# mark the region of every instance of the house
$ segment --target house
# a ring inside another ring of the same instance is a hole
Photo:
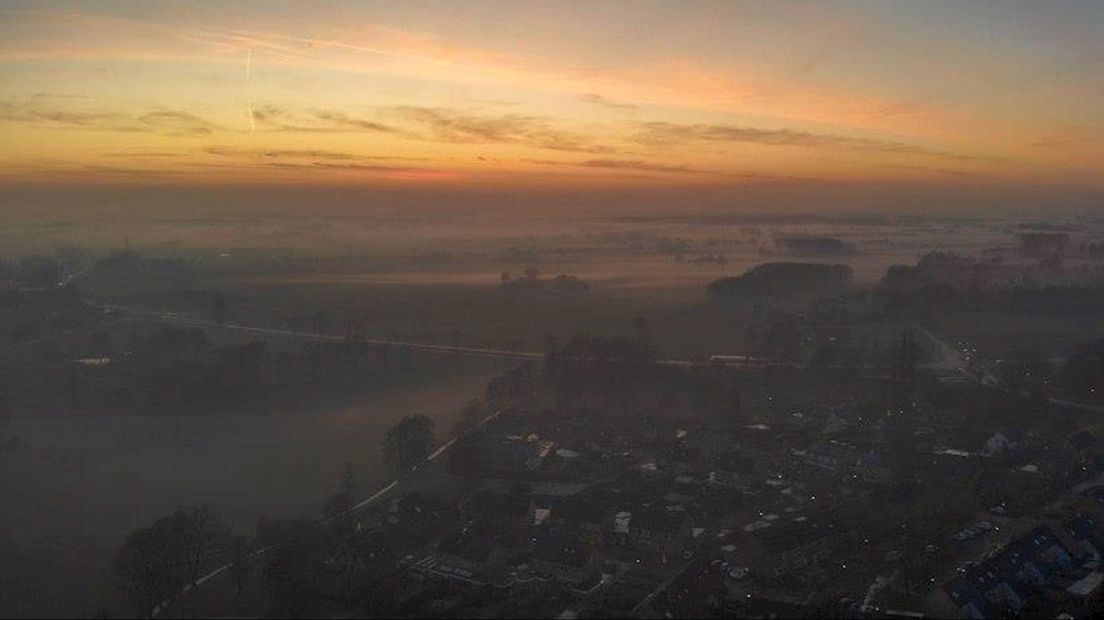
[[[1097,571],[1093,571],[1066,588],[1066,592],[1069,596],[1070,603],[1074,604],[1081,607],[1087,608],[1099,601],[1104,590],[1104,573]]]
[[[872,450],[867,452],[855,466],[855,473],[858,478],[864,482],[875,485],[884,486],[890,485],[893,481],[893,471],[878,453]]]
[[[537,572],[570,584],[579,583],[595,571],[595,558],[591,546],[561,528],[552,527],[545,529],[537,535],[532,557],[532,568]]]
[[[950,490],[963,491],[968,490],[973,492],[985,471],[985,464],[982,458],[961,450],[949,449],[944,449],[936,452],[922,462],[918,470],[918,476],[922,481],[940,485]]]
[[[835,473],[842,473],[850,471],[860,459],[859,453],[853,446],[834,440],[824,442],[817,442],[802,453],[795,454],[807,464],[823,470]]]
[[[944,587],[951,600],[969,618],[999,617],[1010,610],[1017,611],[1023,608],[1026,601],[1042,591],[1051,577],[1067,571],[1073,567],[1075,555],[1049,526],[1040,526],[1007,544],[999,553],[974,566]]]
[[[593,543],[599,542],[605,533],[612,525],[612,521],[604,507],[594,501],[576,496],[569,496],[563,498],[551,508],[551,518],[552,522],[572,529],[583,539]]]
[[[341,538],[325,550],[321,561],[317,565],[322,574],[318,582],[319,588],[330,597],[337,599],[356,596],[363,584],[382,580],[393,573],[398,560],[383,534],[377,531],[364,535]]]
[[[1011,451],[1019,445],[1011,439],[1005,434],[1001,432],[996,432],[987,439],[982,450],[982,455],[988,457],[996,456]]]
[[[513,490],[508,492],[482,491],[475,494],[463,505],[463,512],[468,515],[497,529],[507,529],[526,526],[531,521],[534,509],[531,497],[527,492]]]
[[[663,618],[694,618],[709,617],[727,597],[725,578],[728,571],[728,565],[710,557],[702,557],[692,562],[663,588],[645,600],[648,608]]]
[[[498,544],[496,539],[487,527],[476,526],[447,537],[437,546],[437,552],[430,570],[437,576],[476,585],[485,585],[482,576],[492,568],[505,562],[505,553]]]
[[[669,506],[657,503],[643,506],[632,511],[628,524],[628,540],[632,546],[659,554],[669,558],[677,555],[683,548],[689,537],[691,528],[690,519],[685,510],[678,506]]]
[[[490,474],[513,474],[531,471],[538,466],[549,447],[535,436],[508,435],[510,436],[480,436],[458,444],[450,461],[451,465],[466,473],[483,475]]]
[[[768,465],[769,459],[765,454],[741,449],[732,449],[719,454],[713,459],[714,470],[708,473],[708,482],[712,485],[724,488],[747,489],[764,480],[768,474]]]
[[[535,436],[518,437],[510,436],[492,443],[488,456],[495,468],[504,471],[528,471],[536,468],[545,453],[544,444]]]

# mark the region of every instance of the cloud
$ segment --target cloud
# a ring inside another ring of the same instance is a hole
[[[957,154],[942,150],[895,141],[825,134],[786,129],[768,129],[718,124],[683,124],[664,122],[647,122],[638,124],[639,130],[630,140],[637,143],[652,146],[670,146],[698,142],[729,142],[779,146],[824,147],[848,150],[862,150],[901,154],[912,154],[961,159],[973,159],[970,155]]]
[[[460,113],[449,109],[408,106],[397,106],[389,109],[395,114],[428,129],[434,139],[446,142],[463,143],[494,142],[513,142],[522,141],[532,135],[534,131],[542,131],[545,125],[539,118],[531,116],[511,114],[488,117],[482,117]]]
[[[50,125],[63,127],[116,132],[146,132],[190,136],[209,135],[221,128],[217,125],[191,113],[170,109],[157,109],[136,114],[112,111],[90,111],[45,107],[27,102],[0,102],[0,121]]]
[[[314,162],[313,166],[319,168],[335,170],[352,170],[382,172],[396,172],[415,173],[436,172],[433,169],[421,167],[376,165],[355,163],[340,163]]]
[[[202,149],[205,153],[231,159],[248,166],[264,166],[290,170],[340,170],[387,173],[418,174],[433,174],[441,171],[429,168],[400,165],[369,163],[376,161],[425,161],[429,158],[393,156],[359,155],[342,151],[336,151],[320,149],[253,149],[228,146],[213,146]]]
[[[556,128],[548,118],[516,114],[494,115],[477,115],[452,109],[411,106],[386,107],[386,112],[412,125],[414,131],[426,139],[459,144],[483,143],[502,144],[523,144],[547,150],[610,154],[617,151],[612,147],[596,143],[591,137],[580,133]]]
[[[879,164],[879,167],[891,169],[896,169],[921,172],[950,177],[955,177],[962,178],[974,176],[971,172],[926,166],[901,165],[895,164]]]
[[[387,133],[396,133],[398,130],[392,127],[364,119],[349,116],[343,113],[324,110],[316,110],[313,113],[316,118],[327,123],[336,128],[363,131]]]
[[[573,162],[553,160],[527,159],[528,163],[557,166],[565,166],[641,172],[650,172],[707,175],[721,177],[780,181],[795,181],[806,180],[799,177],[787,175],[776,175],[753,172],[740,172],[708,170],[682,165],[673,165],[657,163],[634,159],[593,159]]]
[[[138,117],[138,121],[153,129],[180,135],[208,135],[214,133],[218,126],[202,118],[190,113],[176,110],[161,110],[143,114]]]
[[[584,102],[593,104],[613,110],[630,111],[634,111],[639,107],[633,104],[614,102],[599,94],[595,93],[586,93],[579,96],[579,99]]]
[[[182,154],[178,152],[162,151],[135,151],[133,152],[122,152],[105,154],[107,157],[128,159],[129,158],[140,159],[157,158],[174,158],[178,157]]]
[[[677,173],[710,174],[710,171],[696,169],[683,165],[669,165],[649,162],[642,160],[608,159],[594,159],[574,162],[568,161],[529,159],[527,162],[544,165],[565,166],[619,170]]]
[[[353,159],[357,156],[344,152],[308,149],[301,150],[297,149],[247,149],[223,146],[212,146],[202,150],[209,154],[227,157],[252,158],[301,158],[346,159]]]
[[[338,161],[428,161],[430,158],[420,157],[390,156],[376,155],[361,155],[340,151],[316,149],[248,149],[226,146],[212,146],[202,150],[209,154],[226,157],[275,160],[292,159],[310,159]]]
[[[130,117],[121,113],[107,112],[71,111],[52,108],[43,108],[24,102],[0,102],[0,121],[23,123],[34,123],[58,125],[78,128],[105,129],[117,131],[140,131],[141,127]]]
[[[264,105],[259,107],[255,107],[250,111],[255,121],[260,122],[275,122],[285,114],[284,110],[276,106],[270,105]]]
[[[425,167],[384,165],[347,162],[328,162],[324,161],[300,162],[270,161],[263,165],[284,170],[307,171],[359,172],[376,174],[391,178],[430,179],[435,178],[454,177],[456,173]]]
[[[325,109],[315,109],[302,113],[294,113],[274,105],[264,105],[252,109],[251,116],[253,122],[266,126],[269,130],[292,132],[321,133],[360,132],[398,134],[403,132],[398,128],[368,119],[349,115],[343,112]]]
[[[911,115],[929,112],[933,111],[933,105],[945,94],[945,90],[935,94],[913,98],[897,102],[889,103],[870,112],[870,115],[874,117],[886,117]]]
[[[1072,147],[1078,147],[1091,146],[1104,143],[1104,138],[1092,135],[1086,132],[1078,135],[1072,133],[1068,133],[1063,135],[1054,135],[1027,143],[1031,147],[1047,149],[1050,148],[1058,148],[1062,149]]]

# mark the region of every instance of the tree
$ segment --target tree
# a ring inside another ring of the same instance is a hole
[[[795,361],[799,358],[802,338],[796,321],[791,316],[784,314],[779,314],[770,318],[765,334],[764,349],[769,356],[775,359],[786,361]]]
[[[914,378],[919,357],[918,346],[914,331],[909,327],[902,331],[899,341],[893,351],[893,357],[891,361],[891,375],[898,379],[909,380]]]
[[[116,555],[113,565],[120,587],[130,599],[139,615],[143,617],[162,601],[171,597],[182,584],[178,572],[169,559],[169,541],[165,531],[155,526],[135,531],[130,534]]]
[[[352,497],[355,493],[355,472],[352,463],[346,462],[342,472],[341,487],[341,491]]]
[[[0,388],[0,439],[3,439],[3,433],[6,431],[10,424],[10,416],[7,393]]]
[[[250,551],[248,542],[243,536],[234,536],[229,545],[231,555],[230,574],[232,580],[237,594],[240,598],[243,592],[246,580],[249,574],[249,568],[248,560]]]
[[[324,503],[322,509],[323,515],[327,521],[331,522],[338,532],[351,532],[353,528],[353,520],[350,514],[355,504],[355,490],[354,471],[351,463],[346,463],[342,473],[341,482],[338,492],[330,496]]]
[[[384,441],[384,453],[385,461],[394,473],[400,474],[423,462],[431,452],[435,444],[433,420],[422,414],[406,415],[402,420],[388,431]]]
[[[303,618],[308,617],[310,610],[316,608],[323,598],[318,581],[319,572],[316,560],[316,545],[305,534],[309,533],[309,528],[285,544],[277,546],[269,556],[269,563],[262,572],[270,592],[271,617]]]
[[[204,504],[180,507],[170,515],[160,518],[149,527],[133,531],[127,538],[117,553],[113,563],[114,572],[121,588],[130,597],[138,612],[144,616],[162,602],[172,597],[185,585],[199,577],[202,569],[225,551],[231,538],[229,529],[212,506]]]

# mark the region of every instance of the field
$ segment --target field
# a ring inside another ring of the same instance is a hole
[[[891,264],[912,263],[923,253],[937,248],[966,253],[1012,241],[1010,230],[983,222],[940,222],[855,219],[832,223],[816,219],[683,217],[581,217],[559,221],[505,216],[492,222],[395,215],[384,217],[326,217],[290,219],[150,221],[117,229],[93,228],[82,241],[100,253],[120,247],[109,239],[142,238],[131,248],[143,255],[182,260],[189,265],[188,277],[180,283],[157,278],[141,282],[89,281],[89,290],[101,299],[138,307],[211,318],[214,299],[220,298],[226,320],[242,324],[287,327],[292,324],[323,326],[330,333],[347,334],[352,324],[366,337],[541,351],[582,331],[633,334],[644,324],[663,355],[685,357],[738,353],[743,349],[745,329],[754,318],[750,307],[720,310],[708,305],[704,286],[716,278],[738,274],[764,261],[842,262],[852,266],[857,287],[871,287]],[[499,290],[502,273],[517,279],[528,268],[537,269],[545,280],[564,273],[588,283],[590,292],[563,294]],[[789,252],[783,242],[793,237],[836,238],[850,249],[843,253],[810,254]],[[36,228],[37,234],[64,237],[63,228]]]

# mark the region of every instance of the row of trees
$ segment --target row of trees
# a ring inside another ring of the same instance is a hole
[[[763,263],[739,276],[722,278],[712,281],[705,290],[712,301],[727,303],[755,300],[761,298],[833,294],[843,292],[851,280],[852,268],[843,264],[830,265],[811,263],[783,262]]]
[[[508,272],[503,272],[500,277],[499,288],[504,291],[543,291],[563,294],[570,293],[586,292],[590,290],[590,285],[576,276],[561,274],[549,279],[543,279],[539,270],[535,268],[527,268],[519,277],[514,277]]]

